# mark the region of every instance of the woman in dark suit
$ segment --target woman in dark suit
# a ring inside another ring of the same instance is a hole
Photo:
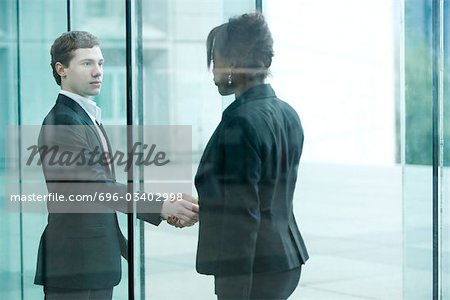
[[[221,95],[235,95],[236,99],[224,111],[221,121],[205,149],[195,179],[200,205],[199,236],[196,267],[199,273],[215,276],[215,292],[219,299],[287,299],[297,287],[300,278],[301,266],[309,257],[293,213],[293,197],[303,142],[303,131],[299,117],[292,107],[278,99],[270,85],[264,83],[273,57],[273,39],[263,16],[257,13],[243,15],[212,29],[207,38],[207,50],[208,66],[213,65],[214,82]]]

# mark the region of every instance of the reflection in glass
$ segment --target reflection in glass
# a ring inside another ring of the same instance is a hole
[[[432,280],[431,191],[431,5],[429,0],[295,1],[263,0],[263,8],[274,36],[276,46],[271,81],[281,99],[288,99],[302,117],[305,133],[305,145],[299,176],[296,209],[312,258],[303,271],[304,284],[291,299],[334,299],[343,294],[358,297],[377,297],[381,299],[430,299]],[[255,0],[142,0],[142,81],[134,84],[143,90],[143,124],[191,124],[193,135],[193,173],[207,141],[220,120],[222,111],[232,99],[218,97],[211,83],[212,77],[206,68],[205,39],[209,29],[235,15],[254,9]],[[49,64],[49,48],[54,39],[66,30],[66,1],[40,0],[0,1],[0,66],[0,87],[0,183],[5,181],[5,165],[19,166],[17,161],[8,161],[4,150],[6,125],[29,124],[39,125],[55,101],[58,90],[51,75]],[[139,240],[145,263],[137,266],[145,285],[147,299],[176,299],[181,292],[188,298],[209,299],[213,293],[213,282],[207,277],[197,275],[194,269],[197,229],[176,230],[163,224],[158,229],[145,224],[145,239]],[[72,0],[72,29],[90,31],[100,37],[106,61],[103,92],[96,100],[102,108],[106,124],[125,124],[125,12],[122,0]],[[3,188],[0,188],[0,250],[0,299],[42,299],[42,288],[33,284],[39,237],[46,222],[46,214],[14,214],[5,210]],[[444,100],[442,104],[442,171],[441,176],[442,230],[442,278],[444,299],[450,298],[448,240],[450,190],[450,105],[448,99],[448,39],[444,39]],[[115,291],[115,299],[126,299],[126,265],[122,283]],[[404,29],[404,56],[399,59],[400,33]],[[15,189],[20,190],[19,174],[14,173]],[[401,28],[401,7],[404,2],[404,28]],[[449,18],[445,17],[444,32],[449,33]],[[405,101],[401,106],[400,89],[404,89]],[[120,219],[122,230],[126,228],[125,218]],[[444,12],[448,13],[450,4],[445,1]],[[400,60],[404,60],[404,70],[400,70]],[[400,122],[404,127],[404,137],[401,131]]]
[[[143,66],[144,124],[192,125],[192,158],[193,162],[192,173],[196,171],[199,158],[214,129],[220,121],[223,104],[212,82],[212,74],[208,72],[206,65],[206,37],[210,29],[232,16],[254,9],[254,0],[237,1],[181,0],[171,1],[149,0],[143,2],[144,7],[142,24],[143,48]],[[197,245],[197,226],[176,230],[162,223],[158,229],[147,227],[145,231],[146,281],[146,296],[150,299],[178,299],[181,292],[186,298],[209,299],[214,298],[214,283],[210,277],[197,274],[195,270],[195,256]],[[162,9],[156,14],[158,8]]]
[[[265,0],[263,10],[266,14],[274,36],[275,54],[273,61],[271,82],[279,98],[288,100],[301,116],[305,133],[304,152],[301,159],[294,207],[298,222],[307,243],[311,258],[302,271],[302,282],[291,299],[357,299],[364,298],[389,299],[402,299],[402,232],[401,165],[398,156],[400,152],[400,127],[395,123],[400,117],[400,101],[398,88],[399,72],[399,63],[397,55],[400,45],[400,2],[391,0],[346,1],[297,1],[286,8],[286,1]]]

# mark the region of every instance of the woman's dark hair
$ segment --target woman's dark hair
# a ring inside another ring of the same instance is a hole
[[[50,51],[51,57],[51,66],[53,71],[53,75],[58,85],[61,85],[61,78],[57,72],[54,65],[58,62],[65,66],[68,66],[70,61],[74,55],[74,51],[80,48],[91,48],[95,46],[99,46],[99,42],[97,38],[89,32],[83,31],[70,31],[63,34],[55,40],[52,46]]]
[[[213,60],[213,53],[216,51],[236,68],[250,69],[249,73],[249,77],[264,79],[268,74],[268,69],[271,64],[273,55],[273,40],[270,31],[263,15],[257,12],[242,15],[238,17],[230,18],[228,22],[212,29],[207,38],[207,64],[209,68]]]

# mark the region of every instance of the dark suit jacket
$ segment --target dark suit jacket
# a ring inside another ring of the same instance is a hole
[[[252,88],[235,100],[224,112],[221,121],[206,147],[196,174],[195,182],[199,197],[200,206],[199,235],[196,268],[199,273],[225,277],[233,275],[242,275],[239,289],[249,288],[252,272],[273,272],[289,270],[298,267],[308,259],[307,251],[293,214],[293,196],[303,143],[303,132],[299,117],[288,104],[278,99],[270,85],[263,84]],[[221,287],[216,283],[216,292],[220,292]]]
[[[94,289],[109,288],[118,284],[121,277],[121,255],[127,257],[127,243],[118,226],[116,211],[127,212],[126,200],[112,203],[47,203],[49,212],[47,225],[42,235],[39,247],[35,283],[55,287],[81,289]],[[39,138],[39,148],[56,146],[55,156],[57,161],[69,153],[78,154],[83,151],[87,154],[103,148],[97,131],[91,119],[80,105],[65,95],[59,94],[55,105],[44,119]],[[46,155],[41,151],[42,165],[49,193],[57,193],[66,197],[70,195],[88,195],[98,193],[116,193],[123,197],[127,192],[127,186],[116,182],[113,168],[99,162],[100,150],[91,164],[79,158],[76,163],[64,165],[49,163],[48,159],[51,155]],[[138,215],[142,219],[157,225],[161,222],[159,213],[151,214],[147,213]],[[155,207],[153,211],[159,211],[162,203],[154,202]]]

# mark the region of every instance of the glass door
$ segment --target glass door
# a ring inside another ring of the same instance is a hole
[[[188,184],[189,193],[194,195],[193,178],[202,152],[209,138],[220,120],[223,108],[232,100],[220,98],[212,81],[212,75],[206,68],[206,38],[210,29],[226,21],[230,17],[255,10],[255,0],[236,1],[220,0],[213,1],[205,0],[143,0],[142,5],[142,56],[143,120],[144,128],[158,126],[170,130],[176,126],[188,125],[192,135],[192,146],[188,154],[189,166],[189,176],[182,178],[173,178],[169,180],[184,180],[178,184]],[[142,286],[145,290],[145,299],[179,299],[181,294],[186,299],[212,299],[214,295],[214,284],[212,276],[201,276],[195,270],[195,260],[198,225],[189,228],[177,229],[163,222],[158,228],[145,224],[144,228],[143,259],[138,267],[145,270],[145,281]],[[145,182],[150,182],[151,173],[145,175]]]
[[[404,8],[404,102],[404,156],[403,179],[403,214],[404,224],[403,235],[404,255],[403,259],[404,267],[404,299],[432,299],[433,275],[433,156],[433,112],[432,108],[433,98],[433,71],[432,66],[433,58],[432,1],[404,1]]]
[[[450,9],[448,2],[438,0],[404,1],[404,85],[404,141],[403,188],[403,208],[404,228],[403,232],[404,258],[404,299],[449,299],[449,258],[448,254],[449,244],[449,175],[448,171],[449,159],[449,104],[448,97],[449,85],[448,62],[449,46],[448,39],[449,25],[448,14]]]
[[[401,125],[401,99],[399,91],[401,34],[401,1],[379,0],[356,1],[352,0],[294,1],[286,8],[286,1],[263,0],[264,7],[274,38],[275,55],[273,61],[270,80],[278,96],[296,109],[302,120],[305,133],[304,149],[300,164],[294,207],[298,224],[303,235],[311,257],[302,270],[300,284],[291,299],[381,299],[402,299],[402,221]]]

